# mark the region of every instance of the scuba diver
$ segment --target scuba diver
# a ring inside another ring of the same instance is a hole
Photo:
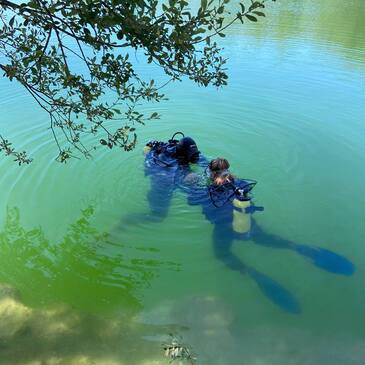
[[[150,209],[150,213],[142,217],[143,220],[148,220],[152,222],[160,222],[167,216],[173,193],[178,187],[182,180],[196,177],[191,170],[191,164],[197,164],[204,167],[207,167],[207,161],[201,154],[195,142],[192,138],[186,136],[181,132],[176,132],[167,142],[155,141],[148,142],[144,148],[145,160],[145,176],[150,176],[151,188],[147,195]],[[174,138],[178,135],[183,136],[178,140]]]
[[[286,289],[266,275],[243,263],[231,250],[234,240],[251,240],[256,244],[272,248],[289,249],[307,258],[316,266],[329,272],[348,276],[353,274],[354,266],[349,260],[329,250],[296,243],[265,232],[260,227],[252,216],[256,212],[260,212],[265,209],[255,205],[251,193],[257,182],[253,180],[235,178],[228,170],[230,162],[219,157],[209,163],[208,168],[210,183],[205,187],[201,186],[189,187],[185,189],[188,196],[188,204],[193,205],[201,205],[203,213],[208,221],[214,225],[213,238],[215,256],[231,269],[248,276],[253,279],[264,294],[274,303],[287,312],[300,313],[300,305],[292,294]]]
[[[209,162],[200,152],[195,142],[192,138],[184,136],[181,132],[176,132],[168,142],[154,141],[148,142],[144,148],[145,158],[145,175],[150,177],[151,186],[147,196],[149,204],[149,214],[128,216],[124,223],[138,223],[142,221],[155,222],[162,222],[167,216],[173,194],[176,189],[184,191],[189,205],[200,205],[207,220],[214,225],[213,235],[214,251],[216,258],[224,263],[227,267],[253,279],[267,298],[282,309],[291,313],[300,313],[300,305],[292,294],[286,289],[268,276],[245,264],[232,251],[233,240],[251,240],[256,244],[273,248],[290,249],[305,257],[318,267],[330,272],[348,276],[354,273],[354,265],[345,258],[329,250],[296,243],[265,232],[261,229],[252,216],[256,212],[261,212],[265,208],[254,205],[252,191],[257,182],[253,180],[236,178],[229,171],[230,164],[225,158],[218,158]],[[199,165],[206,173],[202,184],[201,180],[202,176],[192,171],[192,165]],[[182,138],[174,139],[179,133]]]

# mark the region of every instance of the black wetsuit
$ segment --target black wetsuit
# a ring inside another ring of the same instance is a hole
[[[178,159],[174,150],[167,142],[160,150],[152,149],[145,157],[145,176],[149,176],[151,185],[148,195],[148,199],[151,216],[151,220],[158,222],[166,218],[170,205],[172,197],[174,191],[183,186],[183,182],[187,175],[191,174],[191,164],[187,163]],[[200,154],[195,163],[202,167],[206,167],[208,163],[205,157]]]

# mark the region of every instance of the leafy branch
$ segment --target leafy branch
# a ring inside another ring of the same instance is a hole
[[[31,163],[32,159],[28,157],[26,151],[18,152],[12,147],[12,143],[5,139],[0,135],[0,151],[4,153],[7,156],[11,156],[15,157],[14,161],[18,163],[18,165],[27,164]]]
[[[156,0],[100,0],[90,1],[68,0],[30,0],[21,4],[6,0],[0,0],[0,54],[3,60],[0,64],[3,75],[11,81],[17,81],[24,87],[39,106],[49,115],[51,132],[58,149],[58,161],[65,162],[72,157],[91,157],[94,150],[100,145],[110,149],[117,147],[127,152],[137,145],[137,128],[152,119],[161,117],[155,112],[147,116],[138,109],[146,102],[159,102],[166,99],[161,90],[167,83],[188,77],[199,85],[220,87],[227,84],[226,60],[221,54],[221,48],[212,39],[216,36],[225,37],[224,31],[236,21],[257,21],[257,17],[264,16],[265,0],[241,3],[239,10],[231,21],[226,22],[228,0],[202,0],[199,9],[192,13],[186,0],[170,0],[163,2]],[[147,63],[156,63],[164,72],[169,80],[158,86],[154,80],[143,80],[137,73],[129,57],[131,51],[144,53]],[[6,155],[10,150],[2,148]]]

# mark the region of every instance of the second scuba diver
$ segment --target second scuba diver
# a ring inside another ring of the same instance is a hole
[[[211,181],[206,188],[198,187],[186,189],[188,196],[188,203],[192,205],[201,205],[203,213],[207,219],[214,225],[213,238],[215,256],[231,269],[250,276],[269,299],[287,312],[296,313],[300,312],[300,305],[292,294],[268,276],[245,264],[232,252],[231,248],[234,240],[250,240],[257,244],[272,248],[289,249],[296,252],[310,260],[314,265],[332,273],[350,276],[354,271],[354,266],[349,260],[329,250],[300,244],[265,232],[260,227],[252,216],[257,211],[263,211],[264,207],[259,207],[254,204],[251,193],[257,182],[253,180],[235,178],[229,171],[229,163],[226,159],[218,158],[209,163],[208,167]]]
[[[328,250],[299,244],[264,232],[258,225],[251,215],[257,211],[263,211],[263,207],[257,207],[253,202],[251,192],[257,182],[253,180],[235,178],[229,171],[230,164],[226,159],[218,158],[208,162],[199,151],[195,142],[192,138],[184,136],[181,132],[176,132],[168,142],[152,141],[146,144],[144,151],[145,155],[145,175],[150,177],[151,187],[148,193],[148,199],[150,211],[148,215],[144,215],[142,219],[154,222],[160,222],[167,216],[173,192],[177,189],[182,189],[186,194],[189,205],[200,205],[207,220],[214,225],[213,238],[215,256],[231,269],[250,276],[257,284],[266,297],[285,311],[298,314],[300,307],[294,296],[286,289],[266,275],[245,264],[232,252],[231,248],[234,240],[251,240],[255,243],[269,247],[290,249],[302,255],[311,260],[313,264],[327,271],[344,275],[351,275],[354,271],[354,265],[345,258]],[[208,183],[204,184],[197,183],[196,175],[191,168],[192,164],[197,164],[206,170],[209,174]],[[179,134],[183,135],[179,141],[174,138]]]

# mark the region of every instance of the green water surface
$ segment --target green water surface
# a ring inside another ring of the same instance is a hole
[[[138,130],[140,142],[134,151],[127,153],[100,149],[92,160],[74,160],[65,166],[55,162],[56,148],[48,127],[49,120],[19,85],[0,78],[0,131],[20,149],[26,149],[35,160],[30,166],[19,167],[8,158],[0,159],[0,284],[0,342],[0,365],[153,365],[169,363],[163,355],[161,342],[169,340],[168,333],[182,336],[182,341],[192,348],[199,364],[220,365],[363,365],[365,357],[365,278],[364,219],[365,197],[365,2],[361,0],[292,0],[276,2],[268,7],[267,17],[258,23],[232,26],[222,44],[228,60],[229,85],[221,90],[200,88],[188,81],[165,86],[169,101],[142,107],[147,111],[158,111],[163,117]],[[325,272],[295,252],[259,246],[250,241],[234,242],[233,252],[247,264],[268,275],[289,290],[300,303],[302,313],[295,315],[284,312],[265,297],[252,279],[230,270],[214,257],[212,242],[212,226],[204,219],[199,206],[189,206],[182,191],[174,194],[168,218],[162,223],[124,224],[123,220],[130,214],[147,212],[149,180],[144,176],[142,146],[149,139],[168,139],[178,129],[195,138],[201,151],[209,158],[220,156],[230,159],[232,172],[238,176],[256,179],[255,200],[266,209],[256,215],[257,222],[265,231],[303,244],[327,248],[348,258],[356,267],[355,275],[347,277]],[[136,59],[136,66],[143,76],[165,81],[159,69],[145,65],[142,57]]]

